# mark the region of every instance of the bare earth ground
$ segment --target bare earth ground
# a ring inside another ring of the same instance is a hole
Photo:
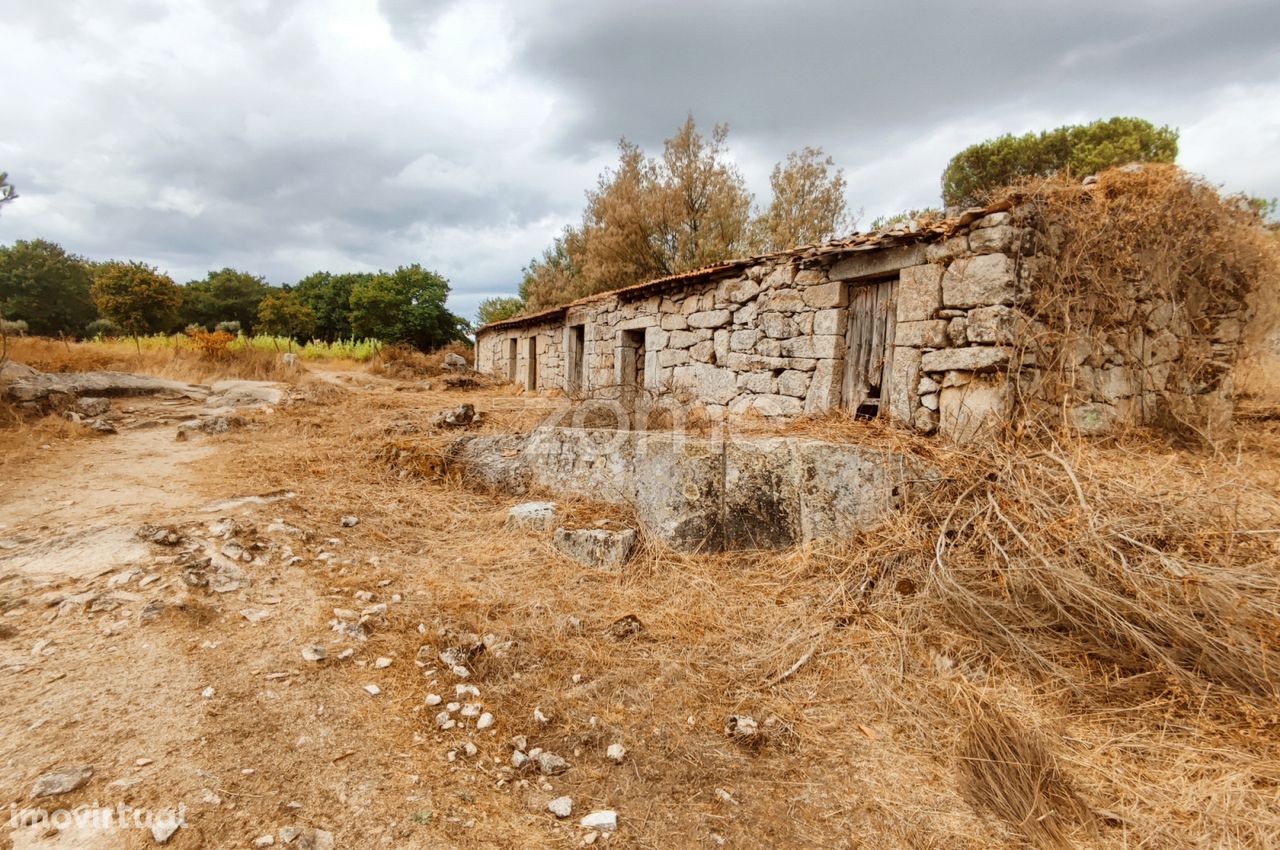
[[[433,412],[467,399],[489,416],[486,429],[531,423],[554,401],[526,401],[498,390],[430,391],[415,383],[348,373],[315,375],[306,399],[230,433],[176,441],[170,423],[94,439],[57,440],[0,464],[0,803],[10,812],[28,806],[186,807],[186,822],[167,847],[245,847],[286,827],[330,831],[337,847],[720,847],[978,847],[1018,844],[1011,830],[966,801],[954,776],[954,747],[961,720],[928,725],[901,703],[925,695],[946,706],[959,668],[940,643],[925,662],[899,651],[906,637],[860,610],[850,591],[860,582],[821,552],[683,557],[649,543],[623,574],[590,571],[568,562],[539,534],[504,529],[505,509],[520,500],[466,491],[399,450],[416,446]],[[1277,806],[1277,777],[1228,741],[1216,742],[1223,771],[1249,774],[1227,801],[1189,793],[1175,802],[1125,798],[1087,771],[1109,761],[1125,792],[1141,796],[1144,780],[1133,768],[1153,739],[1137,731],[1168,710],[1162,742],[1197,736],[1197,729],[1157,697],[1103,718],[1073,711],[1069,698],[1005,673],[999,684],[1008,711],[1035,714],[1059,743],[1091,804],[1127,812],[1107,819],[1098,846],[1177,846],[1175,824],[1206,821],[1219,846],[1251,846],[1239,824]],[[45,830],[0,824],[0,847],[155,847],[144,830]],[[239,586],[219,592],[184,582],[184,551],[193,546],[243,571]],[[568,760],[573,768],[555,777],[510,768],[511,737],[520,735]],[[49,769],[92,764],[93,779],[72,794],[32,801],[31,785]],[[440,730],[426,695],[482,704],[497,722]],[[724,735],[725,718],[740,712],[769,722],[768,744],[744,747]],[[580,816],[605,808],[618,811],[618,831],[606,835],[578,827]],[[437,653],[451,647],[472,648],[465,681],[444,668]],[[180,413],[165,401],[128,402],[142,420]],[[172,527],[182,540],[169,546],[138,537],[142,525]],[[624,515],[577,503],[566,509],[579,522]],[[632,613],[645,630],[620,640],[608,626]],[[573,816],[559,821],[545,806],[561,794],[573,798]],[[367,640],[334,629],[364,614]],[[314,643],[327,648],[324,661],[305,661],[300,650]],[[1131,822],[1143,808],[1169,835]],[[808,651],[807,664],[780,683],[777,676]],[[291,846],[323,846],[323,837],[308,831]],[[621,765],[605,757],[612,742],[627,746]],[[458,684],[475,684],[481,697],[457,697]]]

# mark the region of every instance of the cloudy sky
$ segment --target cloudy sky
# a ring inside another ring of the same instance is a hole
[[[452,280],[452,308],[470,318],[482,297],[514,292],[522,266],[582,211],[584,191],[615,158],[619,136],[655,151],[691,110],[702,126],[728,122],[732,154],[761,202],[772,164],[804,145],[822,146],[846,170],[849,206],[873,216],[937,203],[940,172],[957,149],[989,137],[1126,113],[1181,129],[1181,165],[1233,190],[1280,197],[1280,4],[1273,0],[1095,0],[940,3],[845,0],[590,0],[0,0],[5,36],[0,65],[4,88],[0,164],[22,196],[0,214],[0,243],[43,236],[91,258],[142,258],[184,281],[229,264],[286,284],[314,270],[375,270],[418,261]]]

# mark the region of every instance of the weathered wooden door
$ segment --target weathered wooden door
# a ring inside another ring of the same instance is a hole
[[[896,319],[896,299],[898,282],[896,278],[851,285],[849,298],[845,369],[842,391],[843,406],[864,415],[873,416],[886,412],[892,368],[892,360]]]

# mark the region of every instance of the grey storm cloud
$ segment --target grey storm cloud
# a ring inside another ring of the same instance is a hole
[[[559,2],[519,0],[166,0],[0,0],[7,38],[0,73],[6,81],[6,133],[0,137],[0,162],[23,196],[0,215],[0,242],[44,236],[94,258],[129,257],[156,263],[182,281],[231,264],[286,283],[316,270],[365,270],[420,261],[452,280],[454,309],[470,316],[481,297],[513,292],[523,266],[583,207],[583,192],[616,156],[614,145],[624,135],[654,152],[690,111],[703,127],[729,122],[731,152],[761,202],[771,165],[804,145],[821,145],[846,169],[850,205],[874,214],[936,203],[939,172],[956,149],[985,137],[1128,113],[1182,128],[1182,164],[1236,190],[1280,195],[1280,8],[1273,2],[973,3],[758,2]]]

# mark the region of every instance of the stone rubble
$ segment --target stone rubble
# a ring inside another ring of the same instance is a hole
[[[34,798],[39,798],[70,793],[84,786],[92,777],[95,769],[90,765],[75,766],[60,768],[42,775],[38,778],[33,786],[30,796]]]

